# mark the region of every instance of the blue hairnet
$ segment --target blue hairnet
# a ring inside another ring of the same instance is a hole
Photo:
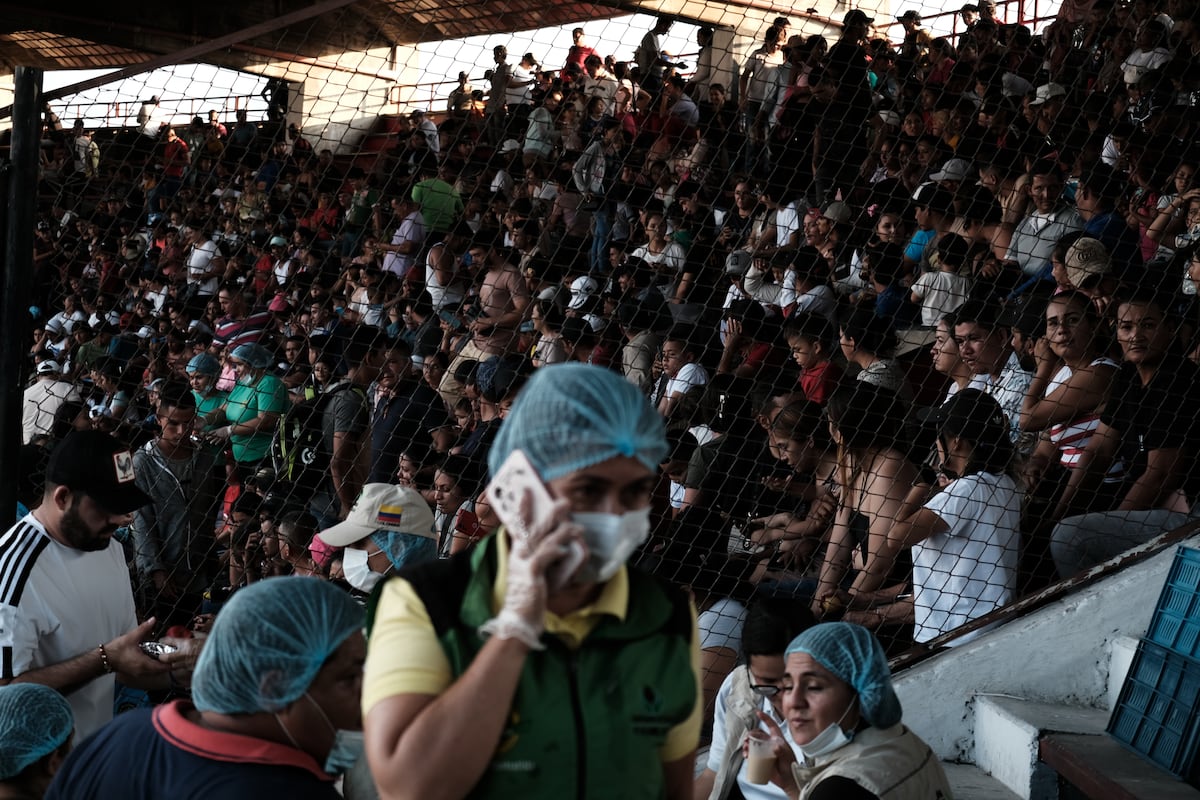
[[[73,713],[67,701],[56,690],[37,684],[19,683],[0,687],[0,776],[0,780],[9,780],[59,747],[72,735],[74,727]]]
[[[413,564],[436,560],[438,556],[437,543],[432,537],[409,533],[381,531],[373,534],[369,537],[387,556],[396,569]]]
[[[549,481],[616,456],[632,456],[654,471],[667,453],[663,421],[635,386],[610,370],[585,364],[563,364],[536,370],[521,392],[502,425],[488,456],[489,471],[494,476],[513,450],[523,450],[543,480]]]
[[[212,376],[218,375],[221,371],[219,363],[215,357],[206,352],[197,354],[191,358],[186,366],[186,371],[189,375],[195,373]]]
[[[871,632],[862,626],[843,622],[819,624],[807,629],[792,640],[785,652],[785,657],[797,653],[806,653],[857,692],[862,716],[874,727],[887,728],[900,722],[902,715],[901,705],[894,691],[887,659],[879,642]]]
[[[254,343],[245,343],[234,348],[230,355],[233,359],[246,362],[253,369],[266,369],[272,365],[273,359],[271,352],[264,346]]]
[[[342,590],[328,582],[306,577],[276,577],[251,584],[235,593],[218,615],[209,638],[199,657],[193,678],[192,693],[196,709],[226,714],[244,714],[279,711],[302,696],[316,677],[322,665],[364,622],[364,610]]]

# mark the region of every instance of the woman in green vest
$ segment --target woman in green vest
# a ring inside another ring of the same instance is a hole
[[[504,420],[487,460],[493,480],[514,450],[523,452],[550,496],[549,506],[535,517],[528,499],[513,518],[515,529],[503,528],[471,550],[406,572],[382,585],[369,640],[363,699],[367,756],[382,795],[518,798],[609,798],[656,797],[690,800],[701,716],[695,610],[683,592],[623,563],[648,538],[650,501],[667,448],[661,419],[635,386],[609,370],[580,363],[536,370]],[[569,552],[582,545],[583,562],[572,571],[560,565]]]

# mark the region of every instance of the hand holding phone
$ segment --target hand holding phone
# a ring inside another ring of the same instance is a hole
[[[531,547],[563,521],[560,504],[554,500],[525,454],[515,449],[505,461],[484,491],[497,516],[506,526],[514,538],[523,540]],[[547,569],[546,578],[549,591],[554,592],[564,587],[588,556],[586,550],[578,539],[571,539],[567,543],[562,557]]]

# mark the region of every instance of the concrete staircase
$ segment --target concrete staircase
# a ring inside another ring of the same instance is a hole
[[[1200,792],[1119,744],[1104,732],[1135,654],[1139,637],[1144,633],[1177,548],[1171,543],[1092,582],[1087,582],[959,647],[943,650],[895,674],[897,690],[905,709],[904,722],[925,739],[942,758],[956,798],[1023,800],[1200,800]],[[1177,542],[1192,547],[1200,546],[1200,536]]]

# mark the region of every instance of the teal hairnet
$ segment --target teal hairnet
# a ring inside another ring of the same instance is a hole
[[[266,579],[238,590],[220,612],[200,656],[193,676],[192,695],[196,709],[226,714],[244,714],[278,711],[303,696],[325,662],[353,633],[364,626],[364,610],[341,589],[325,581],[307,577],[293,576]]]
[[[431,537],[410,533],[381,531],[373,534],[369,537],[387,556],[396,569],[409,565],[436,560],[438,556],[437,541]]]
[[[11,779],[42,758],[58,749],[72,734],[74,727],[73,713],[67,701],[55,690],[38,684],[18,683],[0,687],[0,780]]]
[[[871,632],[862,626],[843,622],[818,624],[806,630],[793,639],[785,652],[785,657],[798,653],[806,653],[841,680],[851,686],[858,695],[861,714],[872,726],[883,728],[890,727],[900,722],[902,715],[901,705],[894,691],[887,659],[879,642]]]
[[[267,369],[273,364],[273,357],[271,351],[258,343],[245,343],[234,348],[230,354],[230,358],[244,362],[254,369]]]
[[[583,364],[562,364],[536,370],[521,392],[502,425],[488,456],[489,471],[494,476],[513,450],[523,450],[544,481],[548,481],[617,456],[632,456],[653,471],[668,452],[662,420],[636,386],[610,370]]]

